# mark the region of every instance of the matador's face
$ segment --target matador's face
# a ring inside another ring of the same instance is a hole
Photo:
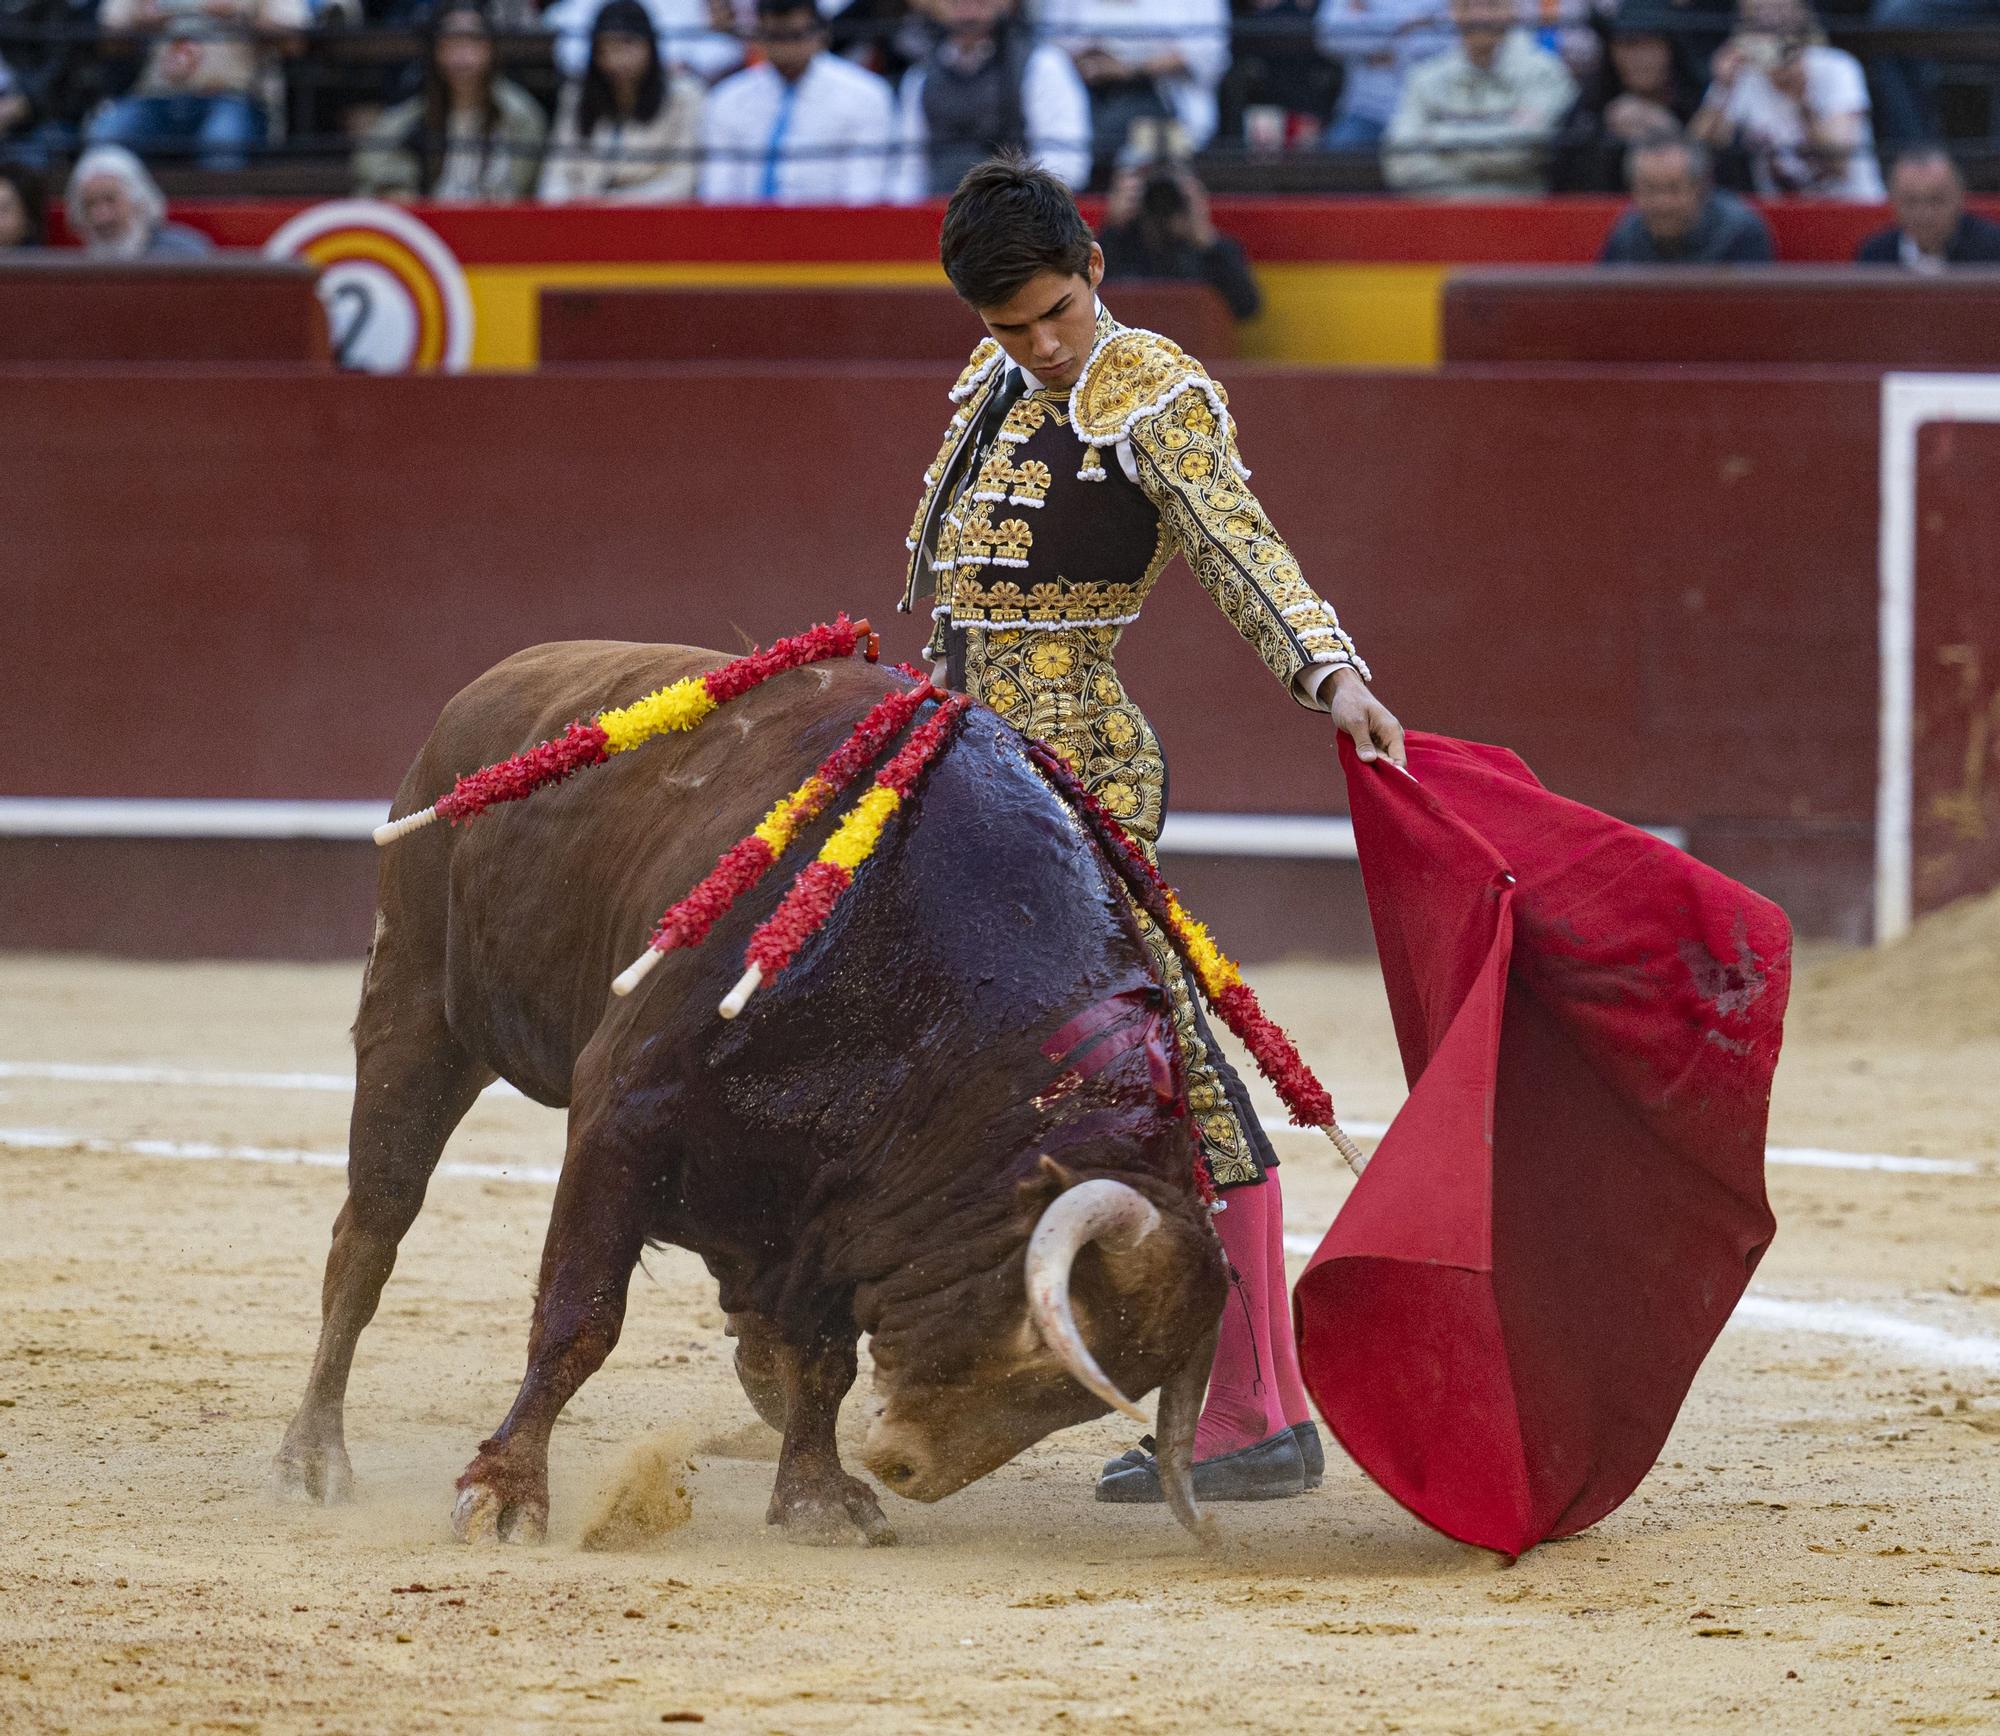
[[[1104,262],[1101,249],[1093,245],[1085,275],[1040,272],[1005,302],[977,309],[989,332],[1012,360],[1027,370],[1046,387],[1066,390],[1075,384],[1093,347],[1097,315],[1095,291],[1103,276]]]

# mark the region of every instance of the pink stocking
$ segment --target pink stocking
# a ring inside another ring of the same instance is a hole
[[[1288,1427],[1277,1360],[1281,1355],[1292,1386],[1298,1387],[1295,1350],[1289,1326],[1282,1261],[1272,1270],[1273,1225],[1282,1251],[1282,1212],[1274,1177],[1226,1192],[1227,1207],[1214,1220],[1235,1275],[1226,1301],[1205,1404],[1197,1429],[1195,1456],[1202,1459],[1254,1444]],[[1281,1341],[1273,1343],[1273,1319],[1286,1321]]]
[[[1270,1171],[1263,1189],[1269,1196],[1265,1214],[1268,1282],[1266,1293],[1270,1311],[1270,1328],[1280,1405],[1287,1424],[1294,1425],[1311,1420],[1312,1414],[1298,1364],[1296,1333],[1292,1317],[1284,1247],[1284,1215],[1280,1180],[1276,1171]]]

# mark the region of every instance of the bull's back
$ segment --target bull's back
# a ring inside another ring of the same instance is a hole
[[[548,1103],[566,1103],[574,1060],[606,1019],[632,1007],[609,997],[610,979],[640,951],[663,909],[693,886],[721,853],[755,826],[773,801],[797,784],[892,682],[885,671],[851,660],[785,672],[728,704],[691,732],[661,736],[522,801],[498,805],[464,826],[429,828],[390,847],[381,898],[386,935],[411,922],[434,925],[449,1023],[459,1043],[529,1095]],[[460,776],[559,735],[567,724],[726,662],[729,654],[690,647],[587,640],[534,646],[497,665],[449,701],[398,795],[399,814],[433,801]],[[682,1003],[648,995],[655,1008],[683,1003],[709,1016],[731,970],[719,952],[704,951],[671,957],[660,973]]]

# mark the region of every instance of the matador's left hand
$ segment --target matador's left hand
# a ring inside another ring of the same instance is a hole
[[[1351,737],[1363,762],[1385,757],[1398,766],[1406,766],[1404,730],[1398,719],[1373,695],[1357,670],[1341,666],[1331,678],[1328,707],[1336,728]]]

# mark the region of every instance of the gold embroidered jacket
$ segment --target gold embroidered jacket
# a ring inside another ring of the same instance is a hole
[[[908,542],[911,556],[902,608],[909,611],[927,590],[935,593],[933,655],[940,654],[948,628],[1124,627],[1136,618],[1161,570],[1178,550],[1229,621],[1296,697],[1308,699],[1299,676],[1315,666],[1348,664],[1368,673],[1331,607],[1315,593],[1248,485],[1224,391],[1193,358],[1159,334],[1122,326],[1100,309],[1096,342],[1072,391],[1027,390],[1008,410],[996,433],[982,424],[1012,371],[996,341],[982,341],[951,393],[958,407],[925,481]]]

